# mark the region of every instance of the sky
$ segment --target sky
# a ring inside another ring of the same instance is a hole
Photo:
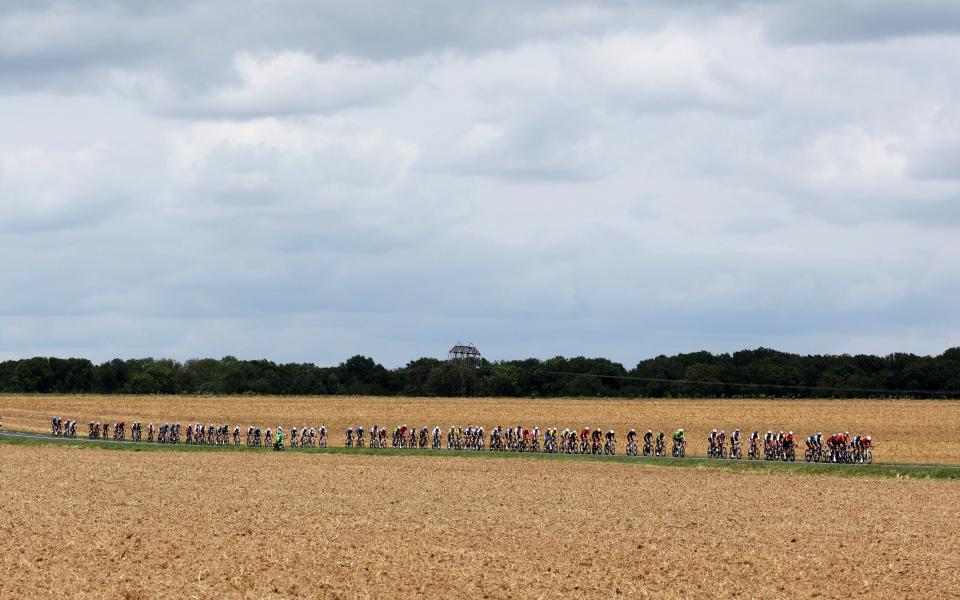
[[[631,366],[651,356],[701,350],[725,352],[762,346],[800,353],[938,353],[960,341],[960,2],[870,0],[578,2],[556,0],[291,2],[286,0],[181,2],[2,0],[0,18],[0,360],[33,356],[197,358],[224,356],[332,364],[361,353],[392,367],[421,356],[443,357],[455,342],[473,343],[491,360],[568,355],[604,356]]]

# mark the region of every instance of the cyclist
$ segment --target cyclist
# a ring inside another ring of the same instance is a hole
[[[672,437],[673,443],[673,450],[674,456],[680,456],[685,454],[685,435],[683,429],[679,428],[675,432]]]
[[[601,429],[597,428],[593,432],[591,437],[592,443],[592,450],[595,454],[601,452],[601,441],[602,433]]]

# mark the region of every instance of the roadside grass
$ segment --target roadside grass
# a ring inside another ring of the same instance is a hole
[[[702,471],[724,471],[738,473],[755,473],[802,476],[825,476],[849,478],[941,479],[946,480],[960,480],[960,465],[913,465],[890,463],[863,465],[843,465],[797,462],[711,460],[695,457],[677,459],[670,457],[644,457],[529,453],[489,452],[419,449],[384,449],[329,447],[324,449],[287,448],[284,452],[303,454],[355,455],[387,457],[424,456],[439,458],[454,458],[613,462],[667,468],[684,468]],[[61,439],[0,436],[0,444],[24,446],[40,446],[53,445],[74,448],[87,448],[137,452],[273,452],[270,447],[226,446],[205,446],[123,442],[101,440]],[[5,430],[14,433],[29,433]]]

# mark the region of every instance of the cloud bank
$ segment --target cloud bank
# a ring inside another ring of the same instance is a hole
[[[0,358],[42,355],[195,357],[229,355],[330,363],[361,352],[392,366],[421,355],[442,356],[455,341],[473,341],[491,359],[595,353],[631,364],[650,355],[702,349],[725,351],[762,345],[798,352],[938,352],[960,342],[960,321],[952,307],[960,288],[960,79],[960,12],[948,2],[661,2],[491,2],[457,6],[442,2],[391,3],[368,0],[354,3],[249,2],[167,3],[155,8],[132,2],[9,2],[0,7],[0,272]]]

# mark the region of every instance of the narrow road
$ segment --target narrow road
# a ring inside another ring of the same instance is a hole
[[[42,440],[54,443],[78,442],[85,443],[121,443],[131,445],[154,446],[158,444],[147,442],[134,442],[130,440],[121,441],[98,439],[89,439],[85,437],[67,438],[56,437],[48,434],[0,430],[0,438],[16,438]],[[898,463],[887,463],[873,462],[872,466],[883,467],[898,467],[916,469],[956,468],[960,467],[956,464]],[[617,455],[584,455],[596,458],[608,459],[615,458],[634,460],[641,462],[655,463],[661,461],[671,460],[671,457],[660,457],[628,456],[619,454]],[[683,460],[708,463],[730,463],[729,459],[721,460],[695,456],[688,456]],[[769,464],[817,465],[822,463],[807,463],[801,460],[794,463],[783,463],[779,461],[769,461]],[[836,468],[859,467],[870,465],[848,464],[835,464]],[[743,463],[756,464],[768,464],[768,461],[749,461],[744,458]],[[404,453],[400,449],[385,449],[391,453]],[[471,451],[457,451],[462,454],[471,454]],[[269,450],[269,445],[258,449]],[[323,451],[320,449],[309,449],[316,451]],[[506,453],[512,456],[517,454],[513,453]],[[239,448],[247,449],[246,445]]]

